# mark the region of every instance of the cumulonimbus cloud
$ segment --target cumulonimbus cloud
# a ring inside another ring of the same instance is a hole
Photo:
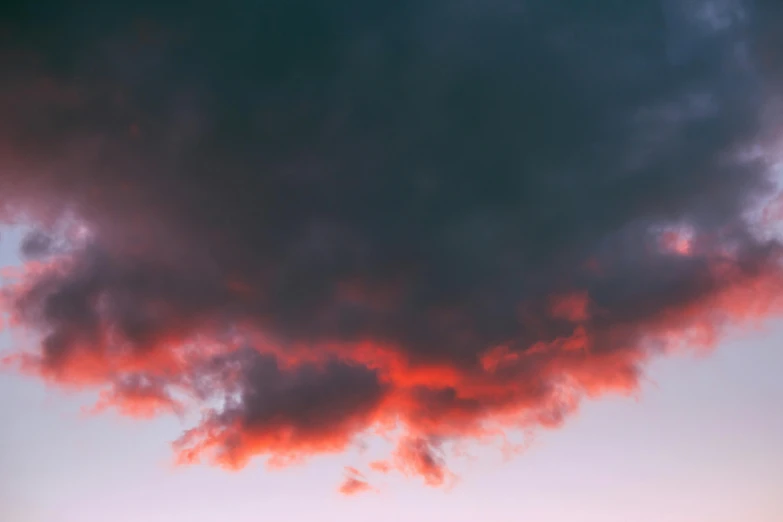
[[[0,60],[0,218],[35,229],[21,246],[28,263],[2,296],[15,325],[37,335],[41,343],[6,357],[6,364],[57,386],[99,389],[97,409],[143,417],[206,408],[204,418],[174,443],[180,463],[206,461],[236,469],[258,456],[280,466],[324,452],[342,452],[358,439],[383,430],[400,435],[397,452],[371,468],[418,474],[431,486],[449,482],[445,449],[450,442],[492,438],[516,428],[559,426],[585,397],[636,390],[644,365],[653,357],[688,345],[710,347],[730,325],[781,311],[781,243],[760,231],[752,213],[773,192],[771,156],[764,154],[776,67],[762,20],[772,17],[765,3],[707,2],[635,1],[601,5],[572,1],[496,2],[403,1],[386,4],[353,1],[276,1],[256,3],[224,2],[219,13],[199,2],[186,9],[146,2],[69,4],[46,19],[20,8],[7,18]],[[356,472],[343,484],[346,494],[371,488]]]

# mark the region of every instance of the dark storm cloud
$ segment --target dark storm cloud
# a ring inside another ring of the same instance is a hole
[[[216,447],[213,457],[216,463],[230,467],[242,467],[249,457],[260,450],[274,453],[281,465],[311,453],[342,450],[373,420],[386,392],[386,386],[379,381],[378,373],[363,366],[331,360],[321,365],[304,363],[292,368],[281,368],[276,356],[262,355],[251,349],[244,349],[217,363],[216,371],[226,364],[236,364],[240,373],[227,385],[223,384],[215,391],[219,393],[227,388],[236,386],[236,394],[227,396],[225,406],[219,411],[212,411],[203,425],[186,433],[177,444],[186,455],[189,450]]]
[[[32,259],[48,256],[53,251],[53,239],[48,235],[39,231],[33,231],[24,237],[21,246],[21,252],[25,258]]]
[[[218,389],[232,399],[181,440],[191,460],[210,450],[222,464],[239,465],[255,454],[294,457],[310,452],[337,451],[376,422],[401,422],[413,441],[484,435],[487,422],[559,424],[581,395],[632,389],[652,348],[679,340],[712,339],[725,322],[770,310],[777,301],[780,244],[754,236],[745,212],[771,190],[766,157],[749,154],[765,130],[761,117],[779,68],[768,56],[773,10],[764,3],[691,1],[393,2],[277,0],[177,6],[168,2],[21,4],[3,8],[0,96],[0,206],[6,219],[43,227],[66,222],[68,248],[5,293],[20,323],[43,335],[41,349],[25,358],[24,368],[66,382],[112,383],[141,371],[164,399],[176,390],[200,401]],[[403,444],[429,483],[442,483],[442,464]],[[28,258],[48,253],[52,238],[38,234],[24,241]],[[250,344],[257,355],[232,359],[238,347]],[[747,298],[736,295],[744,287],[765,288]]]
[[[245,381],[238,406],[221,413],[227,417],[239,417],[244,426],[251,429],[257,426],[262,427],[271,422],[284,421],[287,425],[299,427],[303,432],[322,433],[331,425],[339,424],[343,421],[342,416],[351,416],[371,411],[383,397],[383,385],[379,383],[377,373],[362,366],[354,366],[331,360],[321,368],[310,364],[303,364],[290,371],[281,370],[275,357],[258,355],[250,351],[251,361],[243,362]]]

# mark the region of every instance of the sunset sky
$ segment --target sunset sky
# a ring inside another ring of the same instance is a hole
[[[226,0],[220,3],[84,2],[15,2],[0,10],[0,390],[0,522],[327,521],[780,522],[783,518],[783,232],[783,7],[771,0],[493,1]]]

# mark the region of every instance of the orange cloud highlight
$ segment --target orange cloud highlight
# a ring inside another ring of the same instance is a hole
[[[369,483],[364,480],[364,476],[357,470],[351,467],[345,467],[346,477],[344,481],[340,486],[338,490],[341,494],[348,496],[353,496],[362,493],[373,491],[375,490]]]

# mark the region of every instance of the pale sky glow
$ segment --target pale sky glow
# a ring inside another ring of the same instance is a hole
[[[737,333],[706,358],[685,356],[660,360],[651,366],[639,398],[607,398],[585,402],[581,411],[558,430],[539,432],[530,450],[504,464],[497,449],[470,448],[476,459],[454,459],[452,467],[460,479],[450,491],[423,487],[417,478],[372,476],[380,492],[345,498],[335,491],[346,465],[366,468],[380,442],[372,441],[369,451],[314,458],[306,465],[268,472],[258,461],[237,474],[206,466],[172,469],[169,442],[179,436],[183,427],[174,416],[141,422],[111,414],[85,417],[80,410],[94,395],[65,396],[32,379],[4,374],[0,379],[0,412],[6,420],[0,436],[0,460],[4,472],[0,490],[0,519],[11,522],[206,522],[225,519],[234,522],[322,520],[346,522],[403,520],[471,522],[476,520],[562,522],[737,522],[777,522],[783,518],[783,418],[778,407],[783,400],[783,381],[779,377],[783,354],[779,348],[783,324],[771,321],[763,330]],[[4,233],[0,244],[2,265],[15,263],[15,234]],[[3,347],[10,343],[7,332],[3,334]]]

